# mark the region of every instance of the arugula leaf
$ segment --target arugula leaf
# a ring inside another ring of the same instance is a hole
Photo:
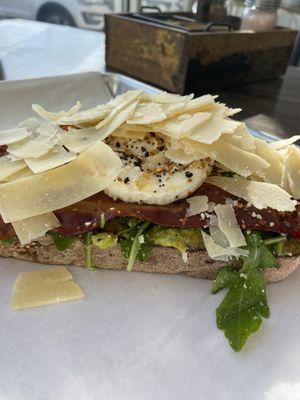
[[[18,240],[16,236],[12,236],[14,237],[8,237],[0,239],[1,244],[5,246],[8,246],[14,243]]]
[[[78,239],[78,237],[70,236],[65,236],[58,233],[54,231],[50,231],[46,233],[52,238],[54,244],[59,251],[63,251],[70,247],[73,243],[74,241]]]
[[[269,308],[267,302],[266,291],[264,277],[261,271],[256,270],[252,270],[247,274],[239,274],[235,271],[229,278],[226,285],[229,289],[223,301],[217,309],[217,324],[218,328],[224,331],[225,335],[228,340],[231,347],[238,352],[243,348],[250,335],[259,330],[262,322],[262,318],[269,318]]]
[[[258,233],[251,233],[245,237],[249,254],[245,257],[241,257],[243,264],[238,271],[233,269],[231,265],[221,269],[216,279],[213,283],[212,292],[214,294],[225,288],[229,289],[224,299],[216,311],[217,323],[218,328],[224,331],[225,336],[228,340],[231,347],[238,352],[243,348],[250,335],[258,331],[262,323],[262,318],[269,318],[269,308],[267,302],[265,282],[263,272],[264,269],[272,267],[278,267],[277,259],[273,255]]]
[[[105,226],[106,221],[105,219],[105,215],[103,212],[100,216],[100,227],[102,230]]]
[[[84,243],[85,259],[86,266],[89,270],[93,271],[95,269],[93,265],[92,245],[92,234],[93,233],[89,232],[85,235],[85,245]]]
[[[276,257],[270,251],[265,243],[262,239],[259,233],[255,232],[245,236],[248,252],[249,250],[249,255],[243,258],[244,265],[240,271],[247,271],[249,268],[252,269],[256,268],[262,270],[272,267],[278,267],[278,261]]]
[[[131,271],[135,261],[137,258],[140,262],[146,260],[150,254],[151,250],[153,246],[153,242],[150,240],[149,233],[146,229],[150,226],[150,222],[143,222],[137,220],[131,223],[131,227],[126,230],[126,238],[120,240],[120,244],[122,252],[125,257],[129,259],[127,269],[129,271]]]
[[[214,294],[218,293],[220,291],[225,288],[230,286],[230,285],[236,283],[234,282],[238,280],[238,275],[230,266],[223,268],[219,271],[217,278],[213,281],[212,289],[211,287],[211,293]]]

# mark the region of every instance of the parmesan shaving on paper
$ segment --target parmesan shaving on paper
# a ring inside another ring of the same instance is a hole
[[[15,282],[13,290],[13,294],[11,302],[11,307],[15,310],[19,310],[64,302],[84,298],[84,294],[78,284],[74,282],[72,276],[66,268],[62,267],[51,268],[51,269],[32,271],[23,272],[19,274]]]

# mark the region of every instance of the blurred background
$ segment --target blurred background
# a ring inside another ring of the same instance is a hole
[[[53,0],[0,0],[0,14],[1,18],[21,18],[46,22],[63,25],[67,25],[80,28],[99,30],[104,30],[104,13],[137,12],[141,6],[145,6],[158,7],[162,12],[171,11],[192,11],[196,12],[197,6],[197,1],[193,0]],[[279,12],[279,24],[300,30],[300,0],[282,0]],[[244,0],[228,0],[224,2],[219,0],[211,0],[210,3],[214,3],[215,7],[221,8],[224,4],[228,11],[232,15],[241,16],[245,7]]]
[[[82,73],[92,71],[120,74],[171,92],[203,94],[208,92],[219,94],[222,101],[244,109],[237,117],[245,121],[251,128],[281,136],[288,136],[298,132],[300,121],[300,0],[102,0],[0,0],[0,80],[8,81]]]

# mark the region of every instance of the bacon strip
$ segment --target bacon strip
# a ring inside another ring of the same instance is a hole
[[[115,201],[101,192],[94,196],[68,207],[55,211],[55,213],[61,223],[61,227],[56,230],[63,235],[77,235],[100,228],[101,214],[103,214],[106,221],[110,220],[116,217],[134,217],[152,222],[152,223],[172,227],[206,227],[209,223],[209,218],[212,213],[205,213],[205,217],[203,220],[200,214],[190,217],[185,217],[186,211],[189,205],[185,199],[171,204],[162,206],[154,205],[131,203],[127,203],[120,201]],[[267,209],[259,210],[254,207],[248,207],[244,201],[235,197],[215,186],[208,184],[204,184],[191,196],[200,195],[204,195],[208,196],[209,201],[219,204],[225,204],[227,198],[239,201],[234,205],[235,215],[242,230],[253,230],[282,233],[293,237],[300,238],[300,218],[298,213],[300,210],[300,204],[297,212],[281,212],[271,209]],[[14,235],[14,231],[10,224],[5,224],[0,219],[0,237],[8,237]]]
[[[7,151],[7,146],[5,145],[1,145],[0,148],[0,157],[8,153],[7,152],[6,149]]]

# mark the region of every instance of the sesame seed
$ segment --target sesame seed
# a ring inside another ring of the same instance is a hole
[[[185,174],[187,178],[191,178],[193,175],[193,173],[189,171],[188,170]]]

